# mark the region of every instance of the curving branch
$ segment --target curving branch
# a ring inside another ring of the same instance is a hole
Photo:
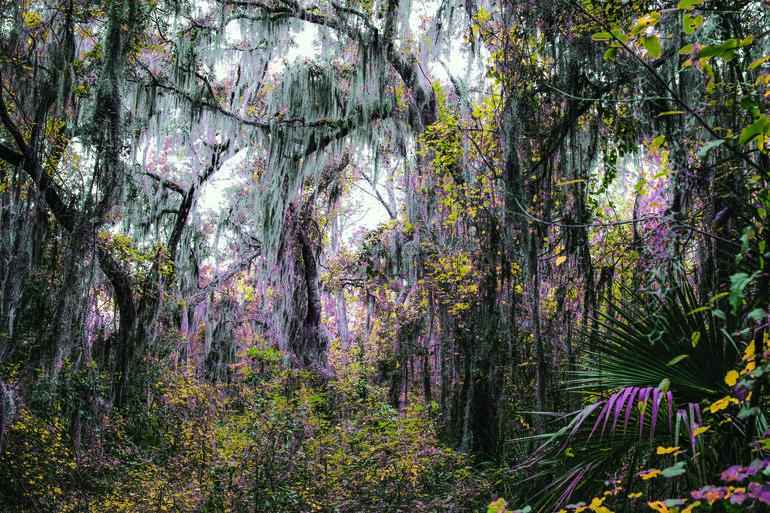
[[[364,113],[363,108],[359,107],[353,115],[341,119],[322,118],[311,121],[301,117],[285,118],[277,115],[271,118],[269,122],[247,119],[229,110],[218,104],[193,98],[190,94],[174,86],[166,84],[146,67],[142,66],[152,80],[152,85],[171,92],[187,101],[192,105],[196,105],[234,120],[245,125],[260,129],[268,133],[272,133],[284,126],[304,128],[324,129],[328,132],[312,139],[305,153],[305,157],[325,147],[332,142],[344,138],[357,128],[373,122],[387,118],[392,115],[392,108],[381,105],[370,110],[368,117]]]
[[[253,252],[243,257],[232,265],[229,269],[215,276],[208,282],[204,285],[198,285],[199,290],[196,294],[189,298],[187,302],[189,306],[194,306],[205,300],[208,296],[221,287],[225,283],[239,273],[248,268],[255,258],[261,256],[261,245],[255,245]]]
[[[65,204],[54,185],[54,181],[48,173],[35,165],[35,161],[22,154],[18,153],[12,149],[0,143],[0,159],[15,167],[21,167],[33,180],[36,185],[39,192],[42,193],[45,200],[54,216],[66,231],[71,232],[75,229],[77,220],[80,218],[79,213]],[[0,111],[0,117],[3,117],[4,106]]]
[[[133,289],[129,275],[121,266],[98,236],[88,229],[89,243],[93,245],[97,253],[100,268],[112,286],[120,315],[118,334],[118,358],[116,365],[114,387],[114,402],[118,407],[124,404],[126,389],[126,381],[134,351],[133,333],[136,327],[137,311],[133,296]],[[34,157],[20,154],[0,143],[0,159],[14,166],[21,167],[32,179],[55,218],[66,231],[71,233],[78,228],[78,222],[83,217],[80,213],[63,202],[53,180],[46,170],[40,167]],[[0,119],[9,131],[15,127],[9,117],[4,104],[0,99]],[[23,147],[28,147],[22,138]]]
[[[167,180],[156,174],[149,171],[144,171],[141,173],[155,180],[161,184],[165,188],[172,191],[184,196],[186,191],[179,185],[174,182]]]
[[[294,0],[280,0],[281,6],[267,4],[261,1],[220,0],[219,3],[226,6],[257,9],[262,12],[262,17],[257,19],[261,21],[278,22],[288,19],[294,19],[329,28],[345,35],[355,41],[363,41],[367,40],[374,41],[378,39],[379,34],[375,27],[360,13],[348,8],[337,8],[337,13],[355,15],[365,21],[364,25],[371,34],[367,34],[359,28],[350,24],[347,17],[328,15],[306,9]]]

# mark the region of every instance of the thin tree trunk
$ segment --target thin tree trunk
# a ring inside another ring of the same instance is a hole
[[[307,295],[306,312],[301,337],[301,346],[296,349],[300,350],[296,355],[302,367],[319,370],[326,369],[327,363],[327,343],[321,332],[321,318],[322,310],[317,267],[311,241],[305,227],[297,229],[303,264],[303,276]]]
[[[343,285],[336,293],[336,302],[337,326],[343,358],[343,364],[346,364],[346,358],[349,347],[349,334],[345,293]],[[332,252],[336,253],[339,249],[340,244],[339,239],[341,235],[341,223],[338,215],[335,215],[332,224],[331,236],[332,248]]]
[[[531,300],[531,305],[532,320],[535,329],[534,337],[533,350],[536,363],[536,380],[535,387],[536,407],[537,411],[543,412],[547,409],[546,398],[546,394],[548,385],[547,364],[547,356],[544,348],[542,332],[542,323],[540,309],[540,280],[539,267],[537,257],[537,236],[533,233],[529,233],[529,237],[530,248],[528,260],[529,268],[531,290],[529,296]]]

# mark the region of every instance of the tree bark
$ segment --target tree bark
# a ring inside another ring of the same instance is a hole
[[[301,367],[309,369],[324,370],[327,366],[327,358],[328,342],[322,332],[321,325],[322,310],[317,266],[312,242],[305,226],[297,228],[297,237],[301,252],[302,262],[302,277],[304,281],[306,296],[306,312],[300,335],[299,346],[295,348],[295,354]]]

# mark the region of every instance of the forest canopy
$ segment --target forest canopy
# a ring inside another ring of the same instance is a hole
[[[770,310],[770,229],[770,3],[766,0],[608,0],[453,1],[157,0],[0,2],[0,511],[568,511],[761,511],[770,501],[770,429],[766,416]]]

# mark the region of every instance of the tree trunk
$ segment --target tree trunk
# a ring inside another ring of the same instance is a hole
[[[343,364],[346,363],[345,357],[349,349],[349,333],[347,317],[347,312],[344,285],[336,292],[336,317],[338,332],[343,359]],[[338,214],[333,217],[331,237],[332,247],[332,252],[336,253],[339,249],[340,244],[339,240],[341,233],[341,224]]]
[[[125,405],[127,398],[127,387],[130,368],[134,356],[137,313],[133,298],[133,293],[130,280],[128,276],[110,254],[106,248],[99,246],[97,250],[101,269],[109,280],[113,288],[115,299],[120,315],[119,327],[116,341],[117,357],[113,377],[112,388],[113,404],[119,408]]]
[[[327,367],[327,359],[328,341],[322,332],[321,321],[322,310],[317,267],[311,240],[305,227],[297,227],[297,238],[300,246],[302,259],[302,272],[306,294],[306,313],[301,330],[300,336],[294,349],[298,364],[303,368],[325,371]]]

